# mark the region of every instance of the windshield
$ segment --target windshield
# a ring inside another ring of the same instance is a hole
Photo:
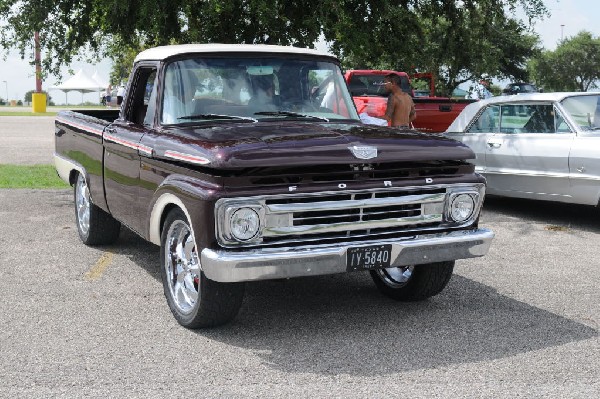
[[[384,81],[385,75],[381,74],[363,74],[353,73],[350,77],[348,84],[348,87],[352,96],[375,96],[388,97],[389,93],[384,89]],[[404,92],[411,94],[411,88],[410,83],[407,77],[403,75],[400,75],[401,87]]]
[[[600,94],[596,95],[586,95],[569,97],[563,100],[561,104],[575,122],[579,126],[581,130],[593,130],[600,129]]]
[[[196,58],[177,61],[168,64],[165,71],[164,86],[161,113],[161,123],[168,124],[196,123],[206,121],[227,121],[254,122],[261,120],[298,119],[308,121],[324,121],[346,119],[359,120],[338,65],[334,62],[302,58],[295,59],[289,55],[264,57],[235,55],[210,58]]]

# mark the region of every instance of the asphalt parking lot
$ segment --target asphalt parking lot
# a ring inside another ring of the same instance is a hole
[[[159,277],[159,249],[124,229],[117,244],[93,249],[80,243],[75,226],[71,190],[0,190],[0,293],[0,397],[285,397],[305,397],[592,398],[600,396],[600,345],[598,334],[600,315],[600,212],[594,208],[488,197],[480,223],[497,233],[488,257],[459,261],[450,284],[440,295],[421,303],[400,304],[379,295],[368,274],[360,273],[249,284],[241,312],[234,322],[219,329],[192,331],[180,327],[168,311]],[[0,116],[0,163],[7,163],[7,149],[14,151],[15,134],[6,129],[13,125]],[[40,140],[52,141],[53,130],[41,132],[47,121],[30,117],[18,124],[40,134]],[[39,156],[51,155],[52,147],[40,145]],[[25,144],[36,142],[37,138],[18,138]],[[22,163],[40,163],[36,160],[21,159]]]

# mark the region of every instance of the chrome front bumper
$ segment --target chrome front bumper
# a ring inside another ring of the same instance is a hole
[[[391,267],[446,261],[484,256],[488,251],[495,233],[487,229],[482,229],[455,231],[446,233],[424,234],[402,239],[357,242],[334,245],[322,245],[282,248],[267,248],[243,250],[220,250],[204,249],[201,253],[201,265],[206,277],[212,280],[222,282],[236,282],[274,279],[342,273],[347,271],[346,254],[348,248],[385,244],[392,244]]]

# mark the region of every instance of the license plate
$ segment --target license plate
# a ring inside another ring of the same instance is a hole
[[[391,244],[363,247],[349,248],[347,251],[347,270],[350,271],[367,270],[390,267],[391,255]]]

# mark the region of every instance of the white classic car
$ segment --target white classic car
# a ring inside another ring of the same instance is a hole
[[[487,178],[487,193],[494,195],[593,205],[599,205],[600,193],[600,92],[577,93],[534,93],[496,97],[470,104],[460,114],[444,134],[468,145],[476,154],[476,170]]]

